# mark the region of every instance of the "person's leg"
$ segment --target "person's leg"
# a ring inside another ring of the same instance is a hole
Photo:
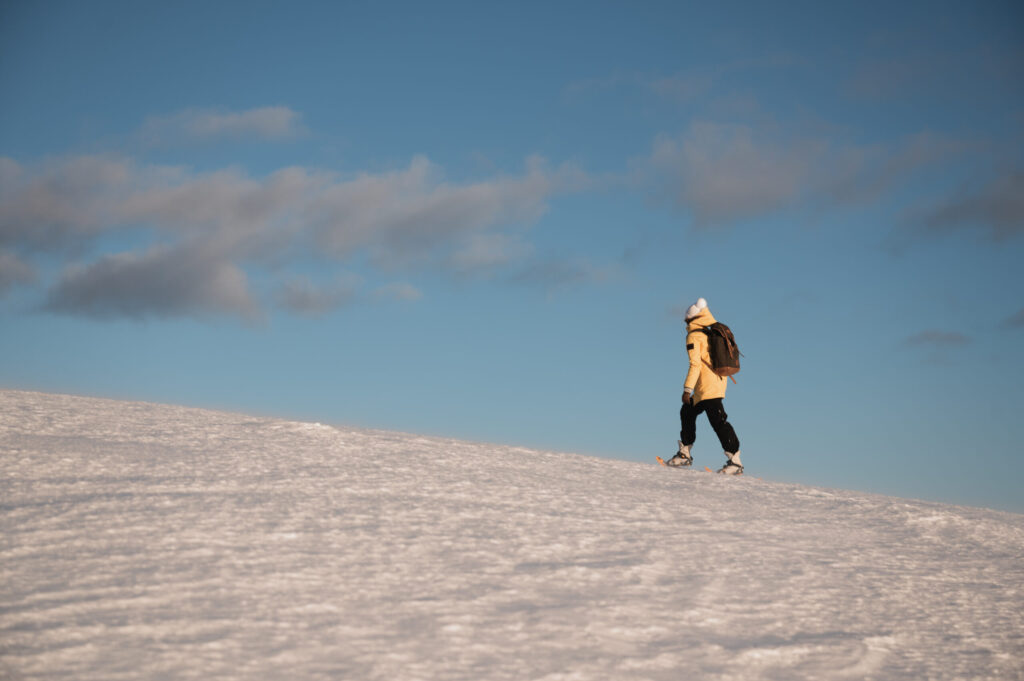
[[[728,416],[724,408],[722,399],[717,398],[703,401],[700,405],[707,415],[710,423],[719,440],[724,451],[729,454],[736,454],[740,448],[740,443],[733,427],[728,420]]]
[[[692,465],[691,448],[696,436],[696,418],[701,411],[691,404],[684,402],[680,411],[680,420],[681,424],[680,439],[678,443],[678,452],[666,463],[670,466],[685,467]]]
[[[682,445],[688,447],[692,446],[696,438],[696,421],[698,416],[702,410],[699,406],[684,402],[680,411],[681,430],[680,431],[680,441]]]

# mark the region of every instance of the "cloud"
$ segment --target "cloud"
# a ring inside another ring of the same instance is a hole
[[[967,336],[961,333],[931,329],[917,333],[906,338],[903,343],[907,347],[942,349],[950,349],[963,347],[971,343],[971,339]]]
[[[692,213],[696,227],[726,224],[777,211],[791,205],[800,197],[824,153],[823,144],[812,140],[798,140],[790,144],[765,138],[749,126],[695,122],[681,138],[660,137],[655,142],[648,165],[665,184],[661,189],[676,206]]]
[[[965,49],[919,50],[907,52],[907,46],[901,37],[893,36],[893,44],[888,47],[894,54],[864,61],[845,85],[846,92],[852,96],[867,99],[883,99],[889,102],[918,100],[923,96],[936,100],[950,99],[960,101],[969,96],[974,102],[990,98],[1003,102],[1006,90],[1015,88],[1024,76],[1024,51],[1018,47],[1002,47],[991,44]],[[885,48],[869,52],[877,55]]]
[[[827,197],[837,205],[858,204],[873,201],[896,187],[920,169],[939,164],[970,149],[971,144],[926,131],[905,137],[890,148],[879,145],[841,147],[834,150],[834,157],[829,160],[832,165],[832,172],[825,172],[821,180],[821,188]]]
[[[681,321],[685,321],[687,312],[692,303],[682,303],[669,306],[667,309],[667,313],[670,317],[678,319]]]
[[[565,86],[562,93],[563,99],[574,100],[595,94],[616,91],[626,87],[632,88],[642,86],[648,78],[637,72],[629,72],[618,69],[606,76],[585,78],[574,81]]]
[[[0,245],[16,245],[25,249],[49,251],[59,250],[80,244],[96,237],[119,220],[113,212],[115,198],[130,190],[130,185],[147,181],[137,175],[132,164],[121,159],[99,156],[88,156],[49,161],[32,168],[25,168],[12,159],[0,158]]]
[[[1022,308],[1002,322],[1004,328],[1013,329],[1017,329],[1024,328],[1024,308]]]
[[[698,99],[710,91],[715,83],[725,71],[724,67],[713,68],[693,69],[686,72],[667,77],[652,78],[647,85],[655,94],[685,102],[690,102]]]
[[[700,121],[692,123],[681,136],[658,136],[648,157],[634,164],[634,180],[660,198],[671,202],[676,208],[691,215],[697,228],[721,227],[790,210],[854,205],[871,201],[908,178],[918,168],[939,162],[960,148],[956,143],[934,135],[922,134],[906,138],[890,150],[877,145],[861,146],[841,143],[808,134],[788,134],[778,126],[769,124],[749,125]]]
[[[187,109],[170,115],[149,117],[143,125],[138,134],[145,143],[157,145],[186,141],[209,141],[215,139],[246,139],[275,140],[291,138],[302,134],[301,115],[286,106],[258,108],[237,112],[208,109]]]
[[[773,52],[764,54],[754,59],[736,59],[696,66],[669,76],[648,77],[644,79],[645,87],[659,96],[676,100],[685,103],[692,103],[708,99],[709,95],[731,81],[735,82],[736,77],[756,72],[761,78],[769,71],[786,71],[807,65],[807,61],[793,53],[783,52]]]
[[[948,366],[952,364],[952,358],[956,356],[955,352],[973,343],[971,338],[959,332],[934,329],[928,329],[907,337],[902,341],[902,346],[913,352],[917,356],[927,365],[940,366]]]
[[[304,214],[313,226],[318,247],[337,257],[343,257],[356,248],[368,247],[380,266],[398,267],[433,256],[437,246],[448,247],[467,238],[473,233],[499,226],[533,222],[547,210],[546,199],[554,193],[570,191],[579,173],[568,166],[552,171],[540,158],[530,158],[524,175],[511,177],[503,176],[480,182],[453,184],[444,181],[440,170],[424,157],[415,157],[406,169],[377,175],[362,174],[348,181],[331,185],[318,194]]]
[[[534,262],[512,275],[511,280],[516,283],[523,284],[543,289],[550,295],[562,289],[572,286],[605,282],[618,275],[618,270],[612,266],[598,266],[585,259],[550,259]]]
[[[734,59],[697,65],[670,75],[648,73],[618,69],[605,76],[581,79],[573,82],[563,89],[563,98],[570,99],[613,92],[620,94],[624,91],[631,90],[686,104],[691,104],[706,101],[713,92],[731,84],[747,74],[755,73],[761,76],[770,71],[783,71],[808,65],[807,60],[789,52],[769,52],[754,58]]]
[[[0,157],[0,191],[18,181],[23,173],[22,167],[13,159],[5,157]]]
[[[496,233],[474,233],[469,235],[449,257],[449,262],[453,270],[462,274],[474,274],[484,271],[491,271],[525,259],[534,251],[532,245],[524,241],[520,235]]]
[[[375,291],[374,296],[377,300],[403,301],[410,302],[421,299],[423,295],[421,291],[411,284],[400,282],[394,282],[381,287]]]
[[[192,316],[205,317],[227,314],[251,321],[259,319],[260,309],[248,292],[247,277],[241,269],[232,263],[213,257],[199,248],[158,246],[142,253],[123,253],[105,256],[91,265],[68,268],[50,291],[44,307],[50,311],[100,319]]]
[[[30,284],[35,280],[36,276],[34,268],[21,260],[11,253],[0,250],[0,298],[4,297],[13,286],[20,284]]]
[[[937,87],[940,80],[940,73],[943,69],[949,74],[949,61],[945,56],[937,54],[927,55],[921,53],[884,59],[875,59],[862,63],[847,83],[845,88],[849,94],[866,98],[886,98],[903,95],[909,90],[929,90]],[[944,69],[939,67],[940,62],[945,65]]]
[[[298,167],[283,168],[264,177],[250,177],[243,170],[230,168],[201,173],[180,167],[138,163],[130,158],[83,155],[24,166],[11,159],[0,159],[0,177],[6,180],[0,190],[0,249],[79,255],[113,233],[156,244],[150,251],[124,253],[69,270],[51,292],[47,310],[101,317],[190,314],[204,317],[217,312],[250,318],[259,308],[247,292],[242,266],[285,271],[294,263],[308,258],[342,262],[357,259],[381,270],[424,266],[459,275],[488,273],[531,253],[521,231],[546,211],[549,197],[578,189],[587,177],[571,165],[552,169],[542,158],[529,158],[522,173],[466,182],[451,182],[426,157],[416,157],[403,169],[345,176],[323,170]],[[293,283],[278,293],[278,303],[288,309],[310,313],[341,302],[336,292],[316,292]],[[194,275],[194,282],[172,283],[172,264]]]
[[[345,278],[341,278],[326,286],[317,286],[305,277],[295,277],[284,283],[277,292],[277,302],[280,307],[300,316],[315,318],[322,316],[353,301],[361,283],[359,277],[352,276]]]
[[[984,238],[996,242],[1001,242],[1024,235],[1024,171],[1016,170],[993,178],[982,186],[971,190],[964,190],[960,194],[932,208],[924,217],[921,223],[924,233],[934,234],[966,229],[980,233]]]

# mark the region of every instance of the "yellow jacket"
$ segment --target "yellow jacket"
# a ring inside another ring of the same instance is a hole
[[[728,379],[717,375],[712,369],[708,346],[708,337],[701,329],[716,322],[709,309],[704,307],[696,317],[689,321],[687,328],[686,344],[689,361],[689,369],[685,381],[684,388],[692,392],[694,405],[705,399],[724,398],[726,391]]]

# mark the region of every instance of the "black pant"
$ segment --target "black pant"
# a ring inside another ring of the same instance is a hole
[[[717,436],[724,451],[731,453],[739,452],[740,444],[732,425],[728,421],[728,416],[723,406],[723,400],[719,398],[703,400],[695,405],[684,403],[680,412],[681,427],[680,438],[683,445],[692,445],[696,438],[696,419],[699,414],[706,413],[709,421]]]

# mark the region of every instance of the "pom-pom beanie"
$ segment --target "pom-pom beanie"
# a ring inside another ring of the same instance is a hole
[[[686,310],[685,321],[688,322],[697,316],[702,310],[708,308],[705,298],[700,298]]]

